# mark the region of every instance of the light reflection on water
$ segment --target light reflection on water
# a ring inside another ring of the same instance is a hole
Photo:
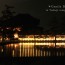
[[[12,43],[14,44],[9,44],[4,46],[0,46],[0,57],[5,56],[18,57],[34,57],[35,55],[35,57],[48,56],[64,56],[65,55],[65,51],[56,51],[56,52],[52,50],[53,51],[48,50],[44,50],[38,49],[34,47],[34,42],[33,44],[29,43],[21,43],[17,44],[19,43],[16,44]]]

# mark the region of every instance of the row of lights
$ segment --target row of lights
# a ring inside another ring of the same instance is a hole
[[[44,39],[46,38],[33,38],[35,37],[31,38],[30,37],[26,38],[20,38],[19,37],[18,33],[15,33],[14,36],[14,38],[19,38],[20,41],[21,40],[55,40],[55,38],[55,37],[51,37]],[[65,38],[57,37],[59,38],[56,38],[56,40],[65,40]]]

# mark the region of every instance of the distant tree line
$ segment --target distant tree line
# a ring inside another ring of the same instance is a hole
[[[43,28],[39,26],[40,22],[40,20],[36,18],[35,18],[29,14],[25,14],[19,13],[21,14],[14,15],[15,11],[11,11],[13,10],[11,9],[15,7],[11,6],[5,5],[6,9],[3,11],[2,12],[3,15],[0,17],[0,26],[3,27],[22,27],[23,29],[23,31],[21,32],[25,33],[34,34],[38,34],[39,32],[39,34],[43,33]]]

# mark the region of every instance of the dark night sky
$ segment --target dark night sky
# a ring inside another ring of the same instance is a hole
[[[49,27],[48,24],[52,17],[52,16],[56,16],[59,21],[60,17],[62,17],[64,14],[61,12],[60,13],[55,13],[54,12],[52,13],[52,12],[45,12],[45,9],[48,8],[48,5],[54,4],[57,5],[57,4],[60,4],[61,5],[61,4],[64,4],[65,2],[63,1],[62,2],[60,0],[2,0],[0,1],[0,13],[4,9],[4,6],[6,4],[13,6],[15,7],[15,10],[17,13],[28,13],[37,18],[39,18],[41,23],[40,23],[41,26],[45,27],[45,28],[48,28]],[[1,14],[1,13],[0,14]]]

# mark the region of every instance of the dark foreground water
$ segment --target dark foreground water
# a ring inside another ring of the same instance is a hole
[[[33,57],[35,58],[31,57],[21,57],[23,58],[17,57],[12,58],[14,57],[6,57],[4,58],[0,58],[0,65],[65,65],[65,58],[63,57]]]
[[[4,46],[0,46],[0,57],[43,57],[56,56],[65,56],[65,49],[63,48],[59,49],[61,48],[54,49],[56,48],[42,48],[44,49],[40,48],[39,48],[35,45],[33,44],[35,43],[10,43],[12,44],[8,44]]]

